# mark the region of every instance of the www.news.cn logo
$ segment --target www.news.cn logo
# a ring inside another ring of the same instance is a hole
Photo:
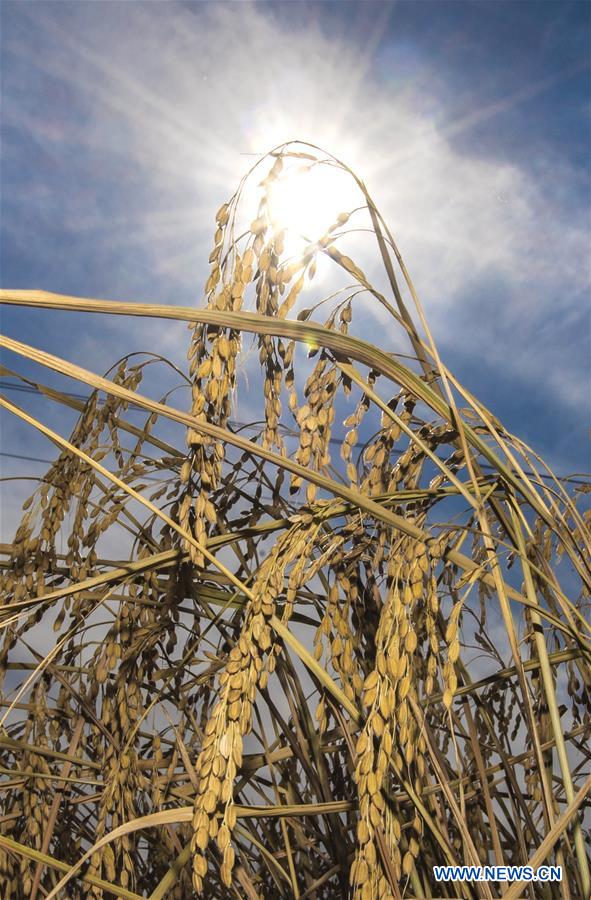
[[[562,878],[562,866],[541,866],[536,869],[530,866],[434,866],[433,871],[436,882],[480,882],[484,881],[499,882],[517,881],[536,882],[560,882]]]

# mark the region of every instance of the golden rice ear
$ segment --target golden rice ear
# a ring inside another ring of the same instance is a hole
[[[26,375],[2,368],[7,385],[36,392],[43,405],[30,411],[1,395],[3,412],[47,437],[58,455],[27,499],[12,543],[0,545],[0,677],[6,686],[0,718],[0,884],[6,897],[141,898],[312,896],[369,900],[435,893],[434,865],[559,864],[571,897],[590,894],[581,810],[588,792],[591,635],[588,514],[579,509],[589,485],[559,479],[455,378],[442,362],[400,251],[360,178],[316,148],[295,143],[276,148],[248,173],[260,185],[259,207],[244,210],[242,188],[216,212],[201,306],[137,304],[14,290],[0,291],[3,304],[107,315],[185,320],[191,327],[187,371],[151,352],[126,356],[105,377],[11,337],[0,337],[0,346],[28,365]],[[294,160],[346,170],[360,192],[359,209],[343,212],[318,241],[289,258],[290,236],[270,222],[268,191]],[[366,279],[376,268],[343,252],[348,230],[371,229],[388,295]],[[76,391],[31,379],[32,363],[77,381]],[[323,297],[314,268],[322,255],[338,281]],[[392,353],[394,331],[408,339],[409,355]],[[67,439],[59,431],[73,409],[79,416]]]

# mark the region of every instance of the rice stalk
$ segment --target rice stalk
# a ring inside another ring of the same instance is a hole
[[[564,481],[457,381],[441,358],[401,253],[361,179],[319,148],[292,142],[261,159],[217,214],[203,305],[193,308],[70,297],[39,291],[1,290],[3,305],[186,321],[190,329],[187,372],[153,354],[129,354],[104,377],[15,338],[0,337],[5,352],[85,384],[90,398],[82,401],[5,365],[1,374],[43,395],[46,415],[38,418],[2,396],[2,408],[54,442],[58,455],[27,501],[12,543],[0,547],[0,674],[2,678],[0,872],[3,897],[124,897],[373,898],[500,896],[497,884],[434,885],[432,867],[439,864],[562,864],[564,883],[540,886],[543,897],[589,898],[589,733],[591,729],[591,673],[589,484]],[[299,167],[337,166],[355,180],[360,207],[343,212],[295,256],[272,210],[272,187]],[[392,297],[378,291],[345,248],[347,233],[366,217]],[[411,355],[399,355],[359,337],[373,304],[409,342]],[[311,301],[319,257],[325,256],[348,287]],[[44,422],[56,403],[80,416],[68,438]],[[258,401],[257,422],[239,424],[243,368],[249,365],[249,402]],[[259,177],[259,208],[244,211],[244,186]],[[503,896],[534,896],[531,884],[513,885]],[[179,384],[185,392],[184,405],[170,395]]]

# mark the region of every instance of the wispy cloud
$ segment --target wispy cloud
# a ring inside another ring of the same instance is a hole
[[[37,272],[45,265],[57,290],[62,271],[64,286],[85,283],[85,292],[176,302],[197,302],[200,295],[214,212],[255,159],[251,156],[291,137],[311,140],[340,156],[360,172],[393,230],[448,361],[471,359],[475,368],[484,360],[515,380],[517,391],[542,382],[554,401],[578,409],[587,402],[580,369],[586,365],[584,346],[588,338],[589,210],[581,174],[546,146],[535,147],[536,169],[481,154],[461,152],[452,139],[459,133],[563,82],[570,72],[552,74],[459,117],[441,106],[443,93],[434,89],[438,106],[424,102],[429,83],[436,85],[438,74],[421,58],[421,77],[405,83],[374,72],[372,55],[388,22],[383,21],[366,47],[325,33],[311,17],[297,29],[283,23],[275,7],[262,3],[182,5],[144,4],[35,4],[13,12],[23,27],[10,29],[3,49],[14,62],[14,78],[8,70],[3,116],[8,135],[8,177],[18,168],[14,156],[25,137],[36,150],[39,165],[29,171],[25,192],[13,192],[9,180],[3,227],[23,244],[24,218],[37,256]],[[134,339],[153,334],[154,323],[134,324]],[[74,250],[56,268],[55,253],[67,240]],[[165,350],[175,349],[178,330],[161,336]],[[361,262],[372,273],[378,263],[375,248]],[[112,351],[120,351],[130,336],[118,325],[119,336]],[[364,315],[380,320],[381,308],[365,306]],[[26,86],[16,82],[24,68],[30,70]],[[397,54],[394,11],[391,54]],[[86,362],[91,365],[92,350],[85,344]],[[413,55],[407,44],[399,52]]]

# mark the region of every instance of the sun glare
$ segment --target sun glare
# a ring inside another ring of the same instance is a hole
[[[359,201],[356,197],[352,179],[340,170],[328,165],[304,165],[299,164],[288,167],[269,188],[269,214],[276,228],[286,229],[286,249],[292,246],[294,251],[303,244],[315,241],[322,237],[335,222],[341,213],[350,212]]]

